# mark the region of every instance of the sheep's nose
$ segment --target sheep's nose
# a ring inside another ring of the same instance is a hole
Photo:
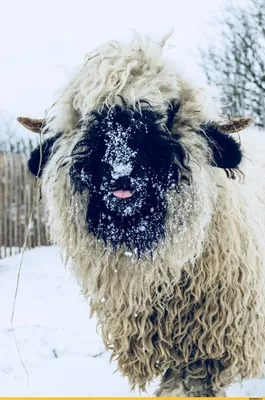
[[[115,182],[115,186],[118,188],[130,188],[131,186],[131,180],[129,176],[121,176],[123,177],[119,177]]]

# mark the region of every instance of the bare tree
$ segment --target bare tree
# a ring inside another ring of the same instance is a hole
[[[223,13],[217,23],[216,30],[215,45],[212,45],[206,49],[201,49],[202,63],[208,79],[210,83],[221,85],[226,97],[225,102],[227,105],[227,113],[236,116],[250,115],[254,117],[255,122],[257,126],[265,127],[265,5],[264,0],[248,0],[245,6],[240,5],[235,1],[226,6]]]

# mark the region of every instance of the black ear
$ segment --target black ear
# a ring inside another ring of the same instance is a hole
[[[46,140],[42,143],[41,149],[40,150],[40,146],[33,150],[30,156],[28,163],[29,170],[36,176],[38,175],[39,177],[42,175],[43,169],[45,166],[50,157],[53,147],[56,141],[61,135],[62,134],[57,134],[57,135]],[[42,150],[42,157],[40,156],[41,152]]]
[[[220,132],[214,125],[210,125],[202,126],[205,138],[206,137],[208,144],[212,151],[214,164],[213,165],[220,168],[229,169],[234,169],[238,168],[243,156],[240,145],[231,135]]]

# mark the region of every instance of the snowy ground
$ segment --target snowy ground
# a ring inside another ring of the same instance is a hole
[[[16,255],[0,261],[0,302],[1,306],[0,323],[0,396],[139,396],[139,391],[131,392],[126,379],[121,376],[118,372],[114,373],[116,366],[114,362],[109,363],[109,353],[105,352],[101,339],[96,333],[96,324],[95,319],[88,319],[89,309],[79,293],[78,287],[71,277],[69,272],[63,267],[56,247],[49,247],[27,251],[24,258],[14,320],[14,329],[22,359],[29,376],[24,371],[15,342],[10,322],[15,291],[18,267],[22,255]],[[228,396],[265,396],[265,379],[246,382],[241,387],[237,385],[229,389]],[[151,396],[158,383],[152,383],[147,395]]]

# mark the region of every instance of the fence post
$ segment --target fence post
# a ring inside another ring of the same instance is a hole
[[[27,244],[27,248],[31,248],[43,245],[48,245],[45,222],[42,208],[39,199],[35,198],[39,194],[35,192],[36,190],[36,183],[35,179],[28,170],[27,162],[30,150],[32,150],[32,143],[27,143],[20,139],[15,144],[3,146],[3,151],[0,151],[0,258],[20,252],[25,240],[29,222],[30,224]],[[31,223],[29,220],[32,209],[33,211]]]

